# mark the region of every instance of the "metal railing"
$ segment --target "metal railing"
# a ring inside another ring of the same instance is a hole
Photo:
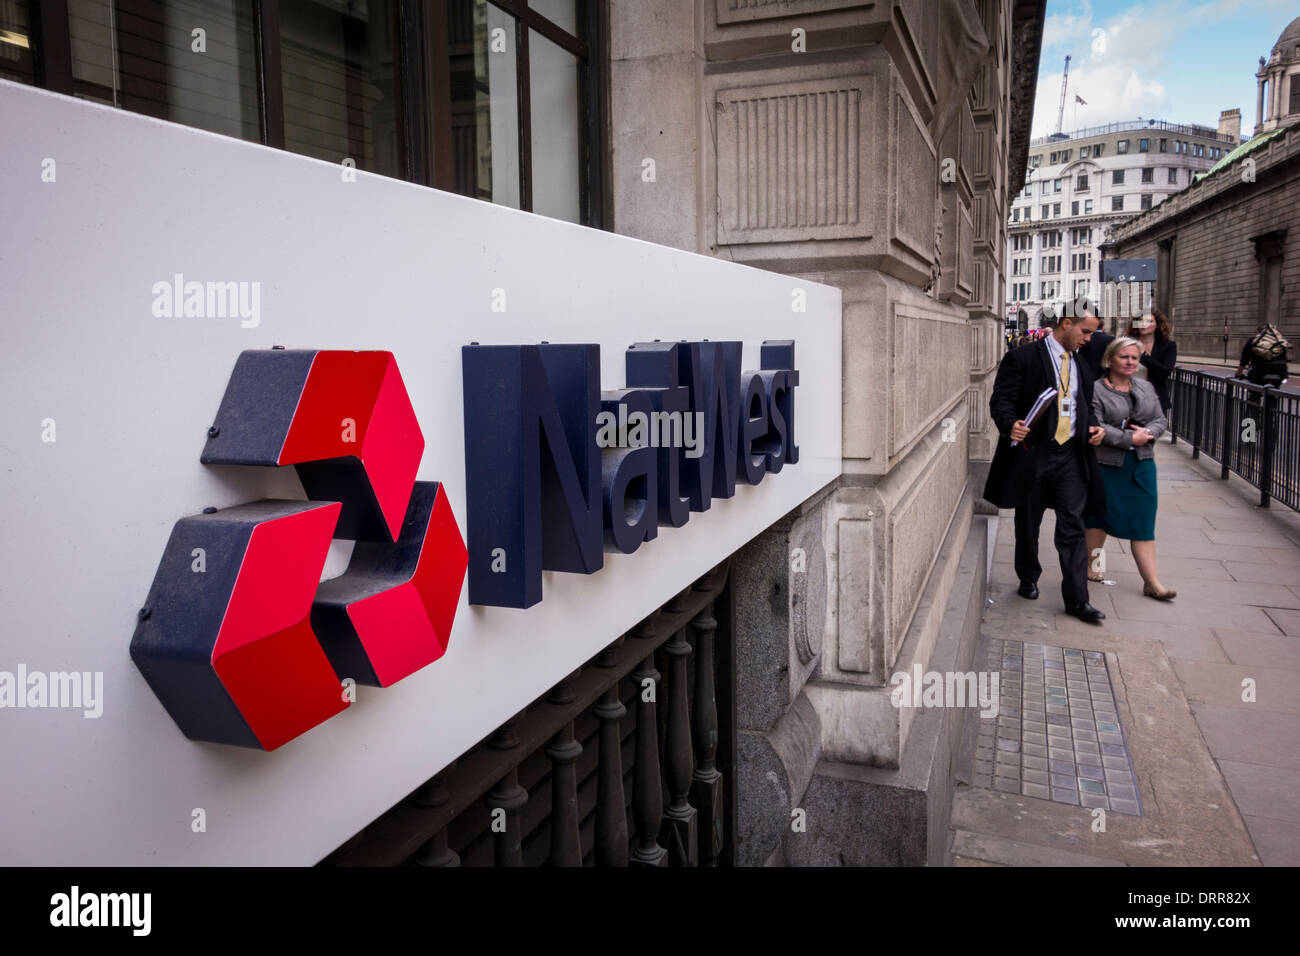
[[[1194,460],[1203,453],[1220,463],[1222,480],[1232,471],[1260,490],[1260,507],[1268,507],[1274,499],[1295,510],[1300,510],[1300,396],[1209,373],[1177,368],[1171,377],[1171,408],[1169,412],[1171,444],[1181,438],[1191,445]]]

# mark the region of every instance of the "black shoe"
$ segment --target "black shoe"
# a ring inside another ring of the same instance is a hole
[[[1088,623],[1096,624],[1105,619],[1105,614],[1089,604],[1085,603],[1070,606],[1065,609],[1065,613],[1074,616],[1079,619]]]
[[[1031,600],[1037,600],[1039,593],[1036,583],[1031,581],[1022,581],[1018,589],[1018,594],[1023,598]]]

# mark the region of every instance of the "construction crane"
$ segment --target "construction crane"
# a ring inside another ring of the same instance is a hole
[[[1067,92],[1069,67],[1071,56],[1067,54],[1065,61],[1058,113],[1058,120],[1055,132],[1059,137],[1063,131],[1063,118]]]

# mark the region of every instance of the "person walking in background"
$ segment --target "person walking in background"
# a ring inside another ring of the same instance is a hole
[[[1019,595],[1031,600],[1038,597],[1037,524],[1047,506],[1056,512],[1055,542],[1062,571],[1062,593],[1067,613],[1089,623],[1099,623],[1106,616],[1088,602],[1087,557],[1083,512],[1104,514],[1105,502],[1094,446],[1102,441],[1104,432],[1093,416],[1093,378],[1074,353],[1090,339],[1095,321],[1061,317],[1050,335],[1006,354],[1000,363],[990,400],[990,413],[1000,435],[983,493],[985,499],[1000,508],[1024,508],[1033,526],[1034,556],[1031,564],[1022,552],[1019,528],[1017,535],[1017,572],[1020,578]],[[1031,425],[1024,421],[1041,393],[1054,390],[1056,398]]]
[[[1159,308],[1152,308],[1130,323],[1127,336],[1138,342],[1141,350],[1140,364],[1133,378],[1140,380],[1145,379],[1154,387],[1162,411],[1167,417],[1170,406],[1168,379],[1176,367],[1177,347],[1172,337],[1171,325],[1166,315]]]
[[[1107,534],[1130,541],[1132,553],[1144,583],[1143,594],[1159,600],[1172,600],[1177,593],[1162,586],[1158,577],[1154,533],[1158,501],[1154,449],[1155,441],[1168,427],[1153,384],[1135,375],[1141,366],[1142,346],[1137,340],[1126,336],[1115,339],[1107,348],[1102,361],[1107,374],[1093,390],[1093,411],[1105,434],[1096,452],[1105,491],[1105,514],[1086,516],[1088,554],[1097,556]],[[1088,578],[1096,582],[1101,576],[1093,566]]]
[[[1245,378],[1253,384],[1279,386],[1287,380],[1289,374],[1287,362],[1290,345],[1275,326],[1265,323],[1259,325],[1257,333],[1247,342],[1242,351],[1239,365],[1234,377]]]

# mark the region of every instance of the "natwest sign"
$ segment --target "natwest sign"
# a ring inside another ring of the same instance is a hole
[[[309,501],[263,500],[180,519],[174,526],[131,643],[131,657],[179,727],[190,738],[273,750],[336,714],[356,699],[347,684],[388,687],[440,658],[447,649],[467,565],[467,552],[441,483],[415,480],[425,442],[394,358],[389,352],[274,350],[243,352],[236,362],[201,458],[206,465],[294,466]],[[763,342],[759,370],[741,371],[741,342],[642,343],[627,349],[627,389],[601,392],[599,345],[467,346],[463,352],[471,604],[524,607],[540,602],[542,570],[595,573],[606,549],[631,555],[663,526],[678,528],[720,499],[796,463],[794,342]],[[318,581],[334,538],[356,541],[346,573]]]
[[[733,498],[738,483],[754,485],[797,460],[794,390],[799,383],[793,341],[763,342],[759,370],[741,370],[741,342],[636,343],[626,351],[626,389],[601,392],[598,345],[468,346],[463,351],[470,604],[526,608],[542,600],[542,570],[591,574],[602,569],[604,550],[629,554],[657,536],[659,527],[681,528],[693,513],[709,511],[713,498]],[[616,445],[600,439],[616,426],[624,436]]]

